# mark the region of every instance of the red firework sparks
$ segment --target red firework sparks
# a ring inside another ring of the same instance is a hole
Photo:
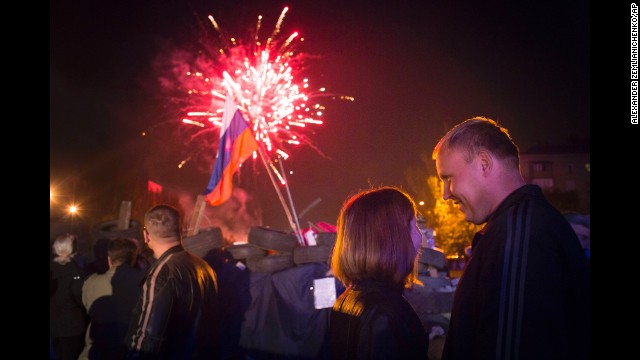
[[[285,7],[280,15],[273,31],[263,43],[259,38],[262,16],[258,17],[255,32],[248,41],[242,42],[223,33],[213,16],[209,15],[209,20],[219,35],[220,44],[212,48],[210,57],[198,56],[194,67],[181,66],[181,88],[187,89],[190,99],[185,110],[186,115],[181,123],[202,128],[194,137],[220,128],[226,94],[231,94],[251,127],[256,138],[262,145],[263,150],[272,156],[274,152],[283,159],[289,158],[289,148],[303,144],[313,146],[305,131],[308,126],[318,126],[324,123],[322,119],[324,106],[313,101],[318,97],[335,95],[326,94],[324,87],[312,90],[307,78],[299,79],[304,60],[308,55],[295,51],[296,45],[305,40],[296,31],[287,37],[280,37],[280,28],[289,7]],[[353,97],[341,96],[339,98],[353,101]]]

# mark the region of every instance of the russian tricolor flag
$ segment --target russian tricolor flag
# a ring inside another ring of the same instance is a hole
[[[236,106],[231,96],[227,95],[220,131],[220,137],[219,148],[212,174],[204,194],[208,203],[214,206],[219,205],[229,199],[232,193],[232,181],[233,175],[237,169],[252,153],[258,149],[258,144],[251,131],[247,123]]]

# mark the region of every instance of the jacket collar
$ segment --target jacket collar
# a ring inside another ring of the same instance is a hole
[[[538,197],[543,198],[544,196],[541,189],[538,185],[532,184],[525,184],[511,193],[510,195],[506,197],[498,207],[487,219],[487,223],[512,206],[516,203],[526,198]]]
[[[173,247],[170,248],[163,253],[158,259],[158,261],[160,261],[173,254],[179,252],[184,251],[182,244],[178,244]]]
[[[476,247],[477,243],[481,240],[484,235],[487,226],[492,220],[515,204],[521,201],[525,198],[531,198],[535,197],[544,198],[541,188],[537,185],[533,184],[525,184],[511,193],[511,194],[507,196],[493,213],[489,215],[482,229],[479,230],[474,236],[472,240],[472,250]]]

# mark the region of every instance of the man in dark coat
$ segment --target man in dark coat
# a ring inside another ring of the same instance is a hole
[[[185,250],[181,243],[180,216],[178,210],[168,205],[156,205],[144,215],[144,234],[145,240],[157,259],[148,270],[140,298],[135,308],[126,341],[128,348],[127,359],[215,359],[220,351],[218,344],[219,338],[221,312],[216,273],[202,258]]]
[[[519,153],[507,130],[489,118],[477,117],[465,121],[450,130],[437,144],[433,154],[439,176],[444,183],[443,198],[457,204],[468,222],[486,225],[475,236],[472,242],[472,252],[455,292],[450,322],[442,355],[442,360],[477,359],[590,359],[590,296],[589,267],[576,234],[560,212],[550,205],[537,185],[526,184],[519,170]]]

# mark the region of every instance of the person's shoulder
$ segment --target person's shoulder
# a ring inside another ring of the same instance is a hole
[[[183,252],[179,253],[180,254],[179,258],[182,263],[192,265],[192,266],[207,267],[213,269],[208,262],[201,257],[185,249]]]
[[[390,289],[384,292],[384,288],[366,288],[358,293],[358,300],[365,308],[377,313],[384,314],[391,314],[397,312],[397,310],[405,306],[405,302],[408,304],[402,295],[402,293]]]
[[[155,272],[160,273],[171,273],[173,272],[187,270],[195,267],[200,266],[204,263],[205,265],[210,266],[203,259],[187,251],[178,251],[171,254],[171,256],[165,259],[159,260],[161,262],[155,266]]]
[[[376,327],[385,328],[389,327],[404,331],[413,331],[416,327],[420,327],[424,331],[418,315],[408,301],[401,295],[395,294],[388,296],[378,293],[370,293],[364,295],[360,300],[364,306],[364,310],[362,316],[372,327]]]
[[[570,225],[561,212],[544,197],[531,197],[525,204],[526,206],[524,214],[530,217],[533,223],[540,227],[548,227],[557,228],[558,226],[566,228],[570,228]]]
[[[523,224],[529,229],[532,237],[545,244],[549,245],[568,242],[574,242],[579,243],[575,232],[569,223],[559,210],[544,197],[533,197],[526,202],[522,210]]]
[[[56,262],[52,260],[50,260],[50,272],[54,278],[58,272],[59,273],[60,270],[62,265],[61,265]]]
[[[97,281],[102,277],[100,276],[104,276],[104,274],[92,273],[86,277],[84,282],[85,284],[85,286],[89,286],[93,283]]]
[[[533,221],[541,221],[552,220],[556,221],[563,218],[562,214],[546,199],[540,187],[536,185],[526,184],[512,193],[505,202],[506,208],[511,211],[504,211],[505,215],[508,214],[529,218]]]
[[[147,269],[143,269],[135,266],[125,265],[120,265],[116,271],[116,273],[120,273],[125,277],[133,279],[139,279],[145,276],[147,272]]]
[[[517,195],[510,198],[508,203],[503,206],[491,216],[485,229],[485,235],[490,236],[496,232],[506,231],[509,226],[516,226],[523,229],[528,228],[532,231],[537,233],[551,231],[566,230],[570,229],[570,226],[561,213],[550,203],[542,196],[530,191],[520,191]]]
[[[54,274],[56,273],[60,274],[64,276],[72,276],[81,275],[84,279],[84,271],[75,261],[71,260],[69,262],[62,264],[52,261],[50,269]]]
[[[118,266],[117,267],[115,271],[116,272],[129,273],[133,273],[144,272],[145,270],[138,267],[134,265],[127,264],[123,264]]]

